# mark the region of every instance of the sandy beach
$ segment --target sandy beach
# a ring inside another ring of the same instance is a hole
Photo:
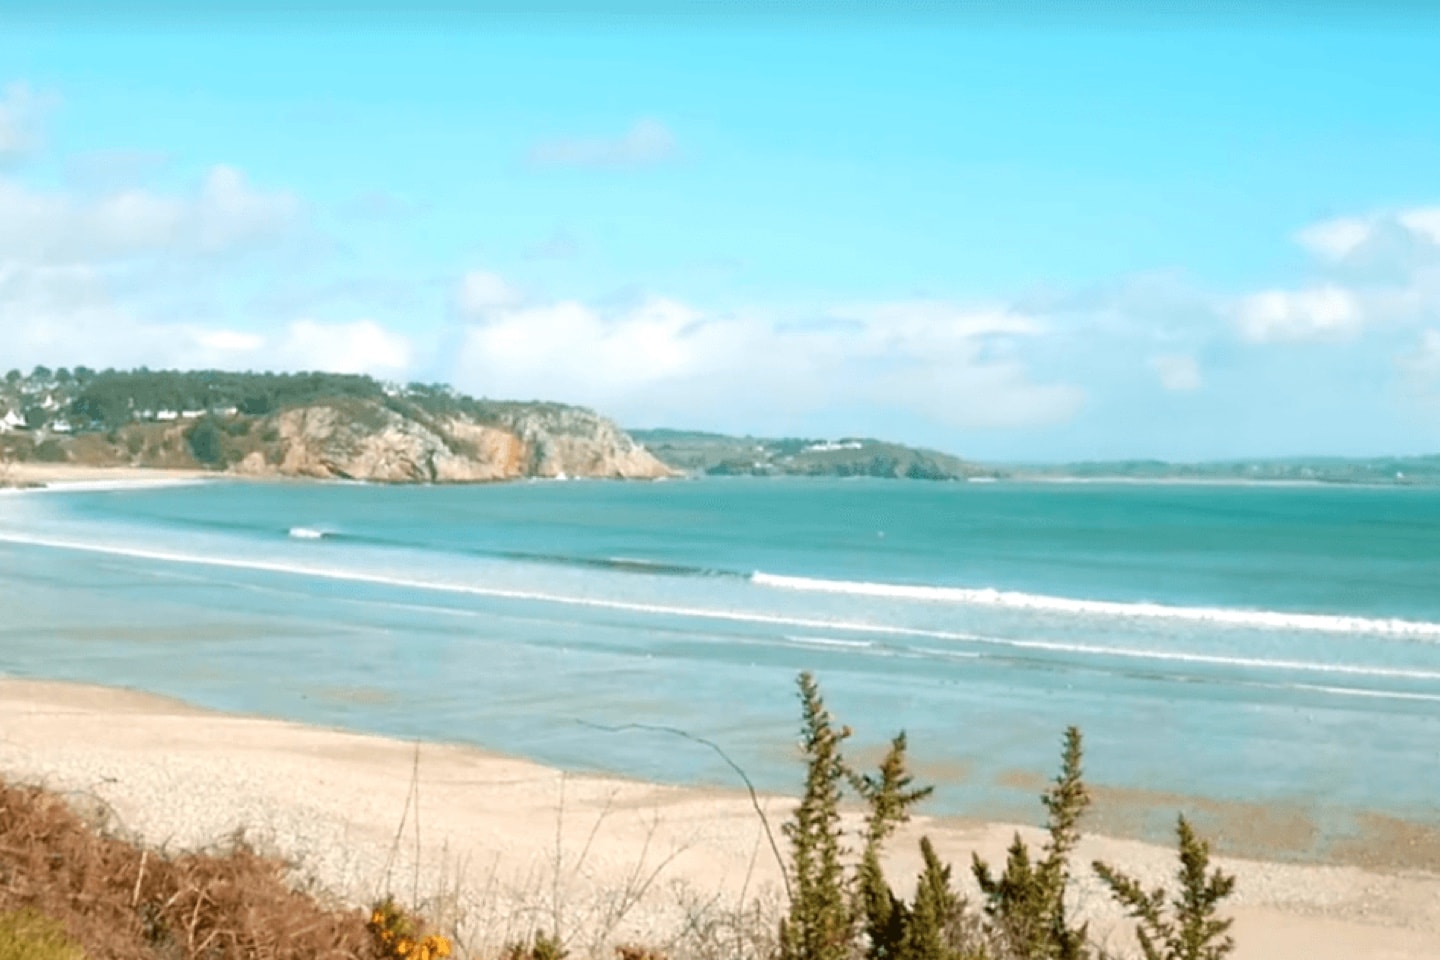
[[[7,679],[0,682],[0,771],[13,782],[37,783],[65,793],[141,840],[172,850],[206,847],[243,830],[255,843],[296,863],[296,878],[350,901],[363,902],[388,889],[460,920],[471,946],[492,945],[538,928],[558,928],[580,956],[626,940],[671,945],[688,923],[692,936],[722,936],[748,903],[763,915],[780,901],[782,879],[761,818],[745,791],[687,789],[575,774],[457,746],[402,742],[263,719],[219,714],[127,690]],[[1440,955],[1440,875],[1421,871],[1374,871],[1346,865],[1292,865],[1224,858],[1220,863],[1240,878],[1232,909],[1241,960],[1419,960]],[[999,862],[1014,826],[918,818],[893,845],[892,876],[914,875],[914,839],[927,832],[963,876],[972,850]],[[1172,851],[1131,841],[1089,836],[1078,860],[1106,859],[1151,883],[1173,872]],[[1076,902],[1113,946],[1130,945],[1089,871],[1076,883]],[[764,795],[757,802],[775,836],[793,801]]]
[[[0,463],[0,487],[48,487],[119,483],[132,484],[150,484],[172,482],[187,482],[221,476],[213,471],[173,469],[156,469],[136,467],[92,467],[73,464],[28,462],[8,463]]]

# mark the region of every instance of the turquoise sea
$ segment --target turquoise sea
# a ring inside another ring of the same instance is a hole
[[[922,774],[940,782],[932,812],[1035,819],[1037,778],[1052,773],[1066,724],[1085,730],[1089,778],[1118,796],[1184,795],[1202,803],[1272,804],[1342,835],[1365,812],[1440,824],[1440,490],[1411,488],[711,479],[657,483],[543,482],[471,487],[398,487],[230,482],[0,495],[0,673],[131,686],[214,707],[405,737],[462,742],[563,766],[673,782],[739,785],[717,754],[660,726],[713,740],[764,789],[796,789],[794,675],[811,668],[864,755],[904,727]],[[1165,807],[1140,829],[1162,833],[1174,811]]]

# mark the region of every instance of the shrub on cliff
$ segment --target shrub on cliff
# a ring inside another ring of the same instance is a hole
[[[187,441],[192,454],[197,461],[203,464],[213,466],[223,463],[224,459],[223,434],[212,418],[208,417],[199,421],[187,432]]]

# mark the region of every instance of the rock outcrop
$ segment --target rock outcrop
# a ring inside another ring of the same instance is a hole
[[[490,422],[481,422],[463,413],[435,417],[360,401],[337,401],[288,410],[265,419],[259,426],[259,445],[234,461],[233,471],[244,474],[361,480],[390,483],[470,483],[537,477],[576,477],[638,479],[669,477],[675,473],[609,421],[585,409],[521,404],[508,405]]]
[[[205,466],[244,476],[359,480],[386,483],[476,483],[530,478],[583,478],[654,479],[678,475],[610,421],[586,409],[553,404],[472,402],[424,405],[393,397],[336,397],[256,416],[235,412],[205,415],[189,421],[130,423],[110,431],[49,439],[44,450],[32,439],[5,452],[15,459],[47,459],[96,466],[129,466],[171,468]]]

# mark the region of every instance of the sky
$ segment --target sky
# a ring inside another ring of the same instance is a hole
[[[397,5],[42,4],[13,0],[0,15],[0,365],[359,371],[392,381],[448,382],[473,395],[590,404],[627,427],[680,427],[762,435],[877,436],[992,461],[1440,453],[1440,17],[1415,8],[1272,4],[1265,17],[1215,0],[1161,16],[1152,7],[1030,3],[959,16],[931,4],[687,4],[462,6],[423,0]]]

